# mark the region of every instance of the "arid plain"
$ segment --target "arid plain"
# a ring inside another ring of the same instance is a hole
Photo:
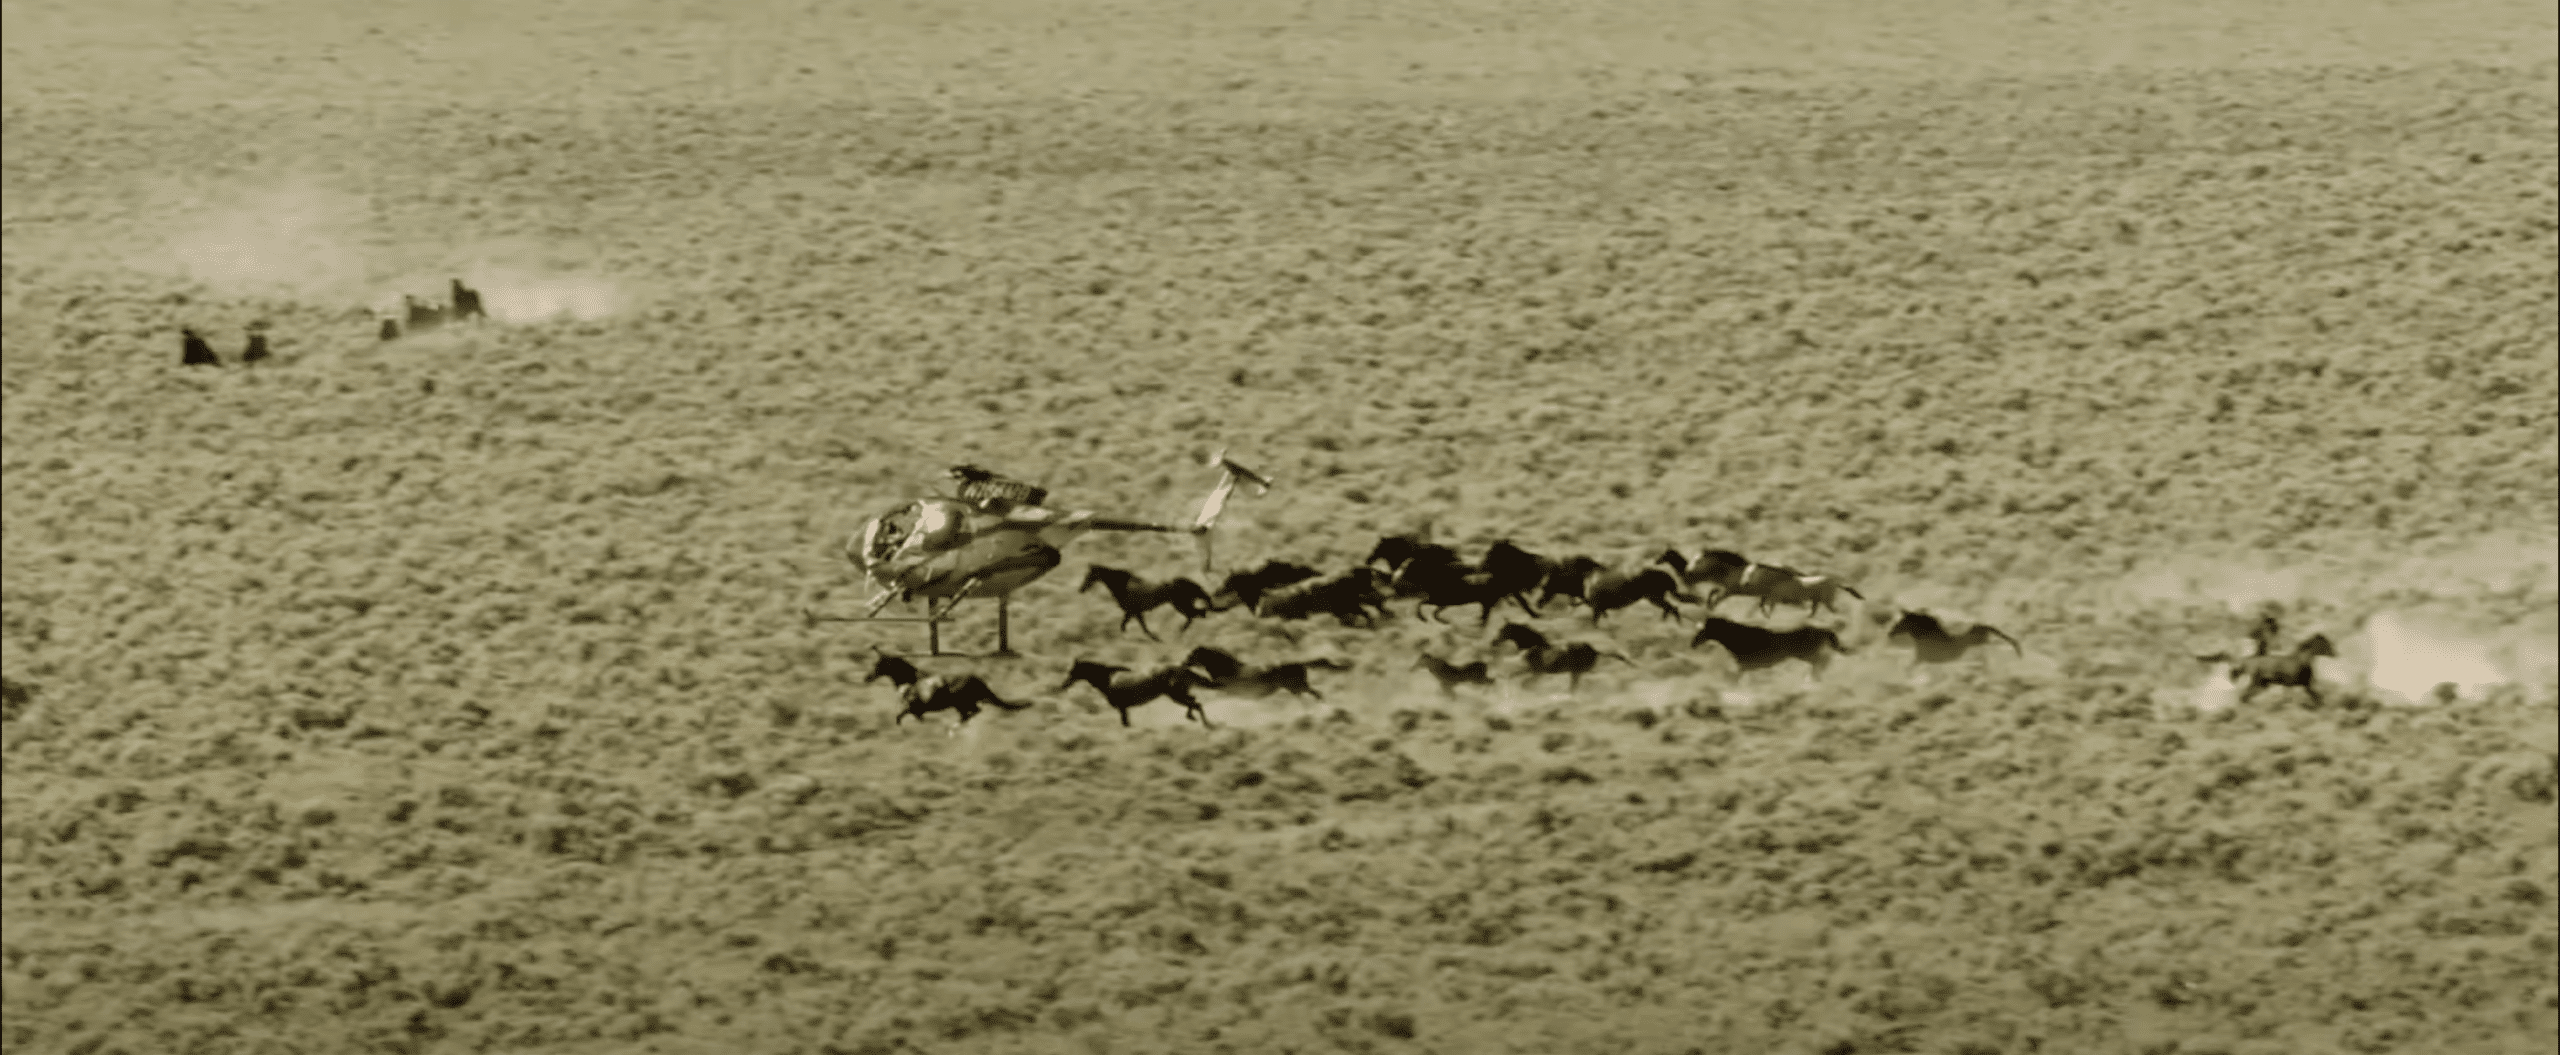
[[[0,598],[7,679],[1,1047],[23,1053],[304,1052],[2542,1052],[2559,1028],[2554,686],[2560,469],[2555,28],[2548,4],[1923,5],[1524,4],[951,4],[858,14],[775,4],[9,4],[6,27]],[[1375,631],[1220,614],[1155,644],[1074,584],[1088,564],[1195,574],[1189,544],[1151,536],[1090,539],[1016,604],[1018,659],[965,661],[1031,710],[897,725],[865,646],[913,643],[903,629],[803,623],[865,595],[836,547],[861,517],[970,460],[1043,481],[1068,505],[1177,520],[1211,481],[1198,455],[1221,446],[1280,482],[1232,505],[1218,559],[1350,566],[1386,531],[1630,562],[1711,545],[1846,575],[1867,597],[1835,620],[1853,651],[1816,683],[1789,669],[1746,677],[1649,613],[1535,622],[1630,654],[1566,700],[1473,628],[1397,616]],[[1338,657],[1323,703],[1209,699],[1210,730],[1155,704],[1125,730],[1088,690],[1056,690],[1072,658],[1160,664],[1203,642],[1256,659]],[[2342,643],[2318,701],[2286,689],[2239,704],[2207,663],[2267,604]],[[1916,671],[1874,618],[1909,605],[1996,623],[2026,647]],[[485,292],[494,324],[379,343],[370,307],[457,276]],[[179,326],[235,355],[256,321],[278,354],[257,368],[180,369]],[[1414,651],[1491,660],[1501,686],[1442,698]]]

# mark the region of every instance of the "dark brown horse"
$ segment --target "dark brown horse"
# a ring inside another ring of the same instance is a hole
[[[1374,568],[1363,566],[1289,594],[1266,598],[1260,609],[1261,616],[1297,622],[1318,615],[1332,615],[1343,625],[1374,627],[1378,615],[1386,614],[1387,591],[1383,582],[1384,576]]]
[[[1212,727],[1199,701],[1191,695],[1190,689],[1208,684],[1199,674],[1181,666],[1166,667],[1134,680],[1120,681],[1117,677],[1131,668],[1080,659],[1075,661],[1061,686],[1061,691],[1081,681],[1094,687],[1117,712],[1124,727],[1130,725],[1128,710],[1160,698],[1170,699],[1184,706],[1186,718],[1199,720],[1204,727]]]
[[[1145,614],[1159,607],[1170,606],[1185,619],[1183,629],[1210,611],[1208,594],[1199,584],[1187,578],[1178,577],[1161,583],[1149,581],[1124,570],[1095,565],[1090,568],[1078,592],[1084,593],[1098,583],[1104,586],[1125,615],[1119,627],[1123,632],[1133,619],[1150,639],[1161,639],[1146,625]]]
[[[1648,569],[1631,575],[1605,569],[1592,573],[1585,583],[1583,597],[1591,611],[1593,624],[1597,625],[1601,617],[1611,611],[1648,601],[1676,623],[1682,619],[1674,601],[1696,603],[1701,599],[1680,591],[1678,582],[1672,574],[1659,569]]]
[[[1669,566],[1685,585],[1694,586],[1703,583],[1709,584],[1708,603],[1712,606],[1741,582],[1741,576],[1755,563],[1749,558],[1736,552],[1712,549],[1703,551],[1693,562],[1674,549],[1666,549],[1655,561]]]
[[[926,675],[904,658],[879,653],[865,682],[887,678],[896,686],[907,706],[892,722],[898,724],[911,715],[921,720],[928,714],[948,710],[958,713],[960,724],[965,724],[989,704],[1005,710],[1022,710],[1031,705],[1010,703],[998,697],[982,679],[973,674],[953,676]]]
[[[1415,667],[1427,670],[1435,677],[1444,696],[1454,697],[1458,685],[1480,685],[1489,687],[1494,684],[1488,672],[1488,664],[1480,659],[1464,665],[1452,664],[1426,652],[1419,655]]]
[[[1249,611],[1259,615],[1264,598],[1282,588],[1319,577],[1322,573],[1314,568],[1282,561],[1268,561],[1252,571],[1231,573],[1212,596],[1211,611],[1221,611],[1240,605]]]
[[[1833,654],[1847,654],[1834,630],[1816,627],[1800,627],[1782,632],[1740,623],[1709,615],[1703,618],[1701,627],[1692,640],[1693,649],[1712,642],[1720,645],[1734,657],[1744,673],[1770,668],[1792,660],[1805,662],[1815,677],[1826,669]]]
[[[2325,634],[2316,634],[2301,642],[2292,653],[2235,657],[2222,653],[2197,657],[2200,661],[2229,663],[2233,682],[2243,684],[2238,700],[2244,703],[2260,690],[2269,686],[2302,688],[2316,704],[2325,702],[2317,691],[2315,663],[2316,658],[2337,656],[2333,644]]]
[[[451,291],[451,318],[457,322],[468,319],[479,319],[484,321],[488,318],[479,291],[465,285],[458,279],[451,279],[450,283]]]
[[[1507,622],[1495,639],[1497,643],[1510,643],[1521,648],[1529,678],[1560,673],[1569,676],[1568,693],[1577,690],[1580,677],[1590,672],[1602,657],[1615,658],[1633,665],[1633,660],[1621,654],[1602,652],[1588,643],[1577,642],[1561,646],[1554,645],[1530,626]]]
[[[1200,646],[1186,655],[1182,665],[1203,675],[1208,688],[1238,696],[1259,699],[1282,691],[1321,700],[1325,697],[1308,683],[1307,673],[1310,669],[1347,670],[1348,665],[1327,659],[1284,663],[1250,668],[1231,654],[1213,647]]]
[[[1947,663],[1960,659],[1972,649],[1997,640],[2010,644],[2014,653],[2022,656],[2022,649],[2016,640],[1998,629],[1985,624],[1976,624],[1961,635],[1950,633],[1938,616],[1923,610],[1906,610],[1887,630],[1887,641],[1908,640],[1914,650],[1914,663]]]

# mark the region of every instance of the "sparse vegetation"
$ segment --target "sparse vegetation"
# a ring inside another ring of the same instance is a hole
[[[699,38],[607,5],[508,20],[505,46],[558,49],[435,83],[386,36],[341,42],[352,68],[238,42],[268,31],[209,8],[140,38],[9,13],[7,261],[0,265],[0,645],[6,646],[3,1039],[9,1051],[862,1051],[2543,1051],[2560,1022],[2551,527],[2560,518],[2554,69],[2546,8],[2528,55],[2459,37],[2508,14],[2350,15],[2283,65],[2209,34],[2165,46],[2095,8],[1982,40],[2040,53],[1882,71],[1833,62],[1842,42],[1956,48],[1891,16],[1815,46],[1761,26],[1712,30],[1778,57],[1754,71],[1659,50],[1696,33],[1625,12],[1448,51],[1292,9],[1280,38],[1199,11],[1048,26],[805,25],[795,38],[913,43],[868,59],[777,41],[706,86]],[[862,681],[877,634],[797,617],[865,594],[836,549],[859,518],[970,461],[1036,478],[1069,504],[1175,520],[1209,448],[1230,447],[1281,485],[1230,510],[1219,561],[1349,568],[1384,533],[1641,562],[1715,545],[1841,576],[1845,655],[1814,684],[1787,668],[1736,676],[1666,620],[1552,612],[1541,626],[1625,654],[1553,699],[1471,625],[1215,614],[1152,642],[1076,582],[1090,565],[1197,575],[1186,543],[1097,537],[1013,606],[1020,660],[975,665],[1015,711],[901,724],[896,693]],[[2512,683],[2416,706],[2358,683],[2216,707],[2193,656],[2233,648],[2246,604],[2274,597],[2378,679],[2382,631],[2464,636]],[[1322,699],[1201,697],[1215,726],[1057,686],[1073,656],[1148,672],[1206,644],[1255,662],[1328,656]],[[1909,670],[1871,613],[1895,602],[1995,622],[2027,646]],[[382,344],[365,310],[377,287],[476,285],[495,323]],[[177,327],[227,334],[256,319],[274,341],[258,371],[178,369]],[[1423,651],[1501,681],[1442,693]],[[501,46],[491,25],[436,26],[458,56]],[[1560,57],[1577,32],[1625,47],[1617,66]],[[628,81],[569,96],[590,59]]]

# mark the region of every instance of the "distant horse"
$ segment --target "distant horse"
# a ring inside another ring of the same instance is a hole
[[[456,322],[476,318],[484,321],[488,318],[479,291],[466,286],[458,279],[451,279],[450,283],[451,289],[451,318]]]
[[[438,328],[446,319],[448,309],[418,299],[403,293],[402,298],[405,309],[405,332],[412,334],[428,332]]]
[[[1124,631],[1133,619],[1151,639],[1161,639],[1146,625],[1145,614],[1159,607],[1170,606],[1185,618],[1184,630],[1209,610],[1209,595],[1199,584],[1187,578],[1175,578],[1162,583],[1152,582],[1127,571],[1097,565],[1091,567],[1078,592],[1082,594],[1098,583],[1104,586],[1125,615],[1118,629]]]
[[[1425,652],[1419,655],[1414,668],[1428,670],[1436,679],[1444,696],[1454,697],[1455,686],[1472,684],[1490,687],[1494,684],[1488,672],[1488,664],[1480,659],[1464,665],[1451,664]]]
[[[189,366],[212,365],[219,366],[220,360],[208,343],[191,328],[182,328],[182,365]]]
[[[1529,678],[1560,673],[1569,676],[1568,693],[1577,690],[1580,677],[1590,672],[1604,655],[1633,665],[1633,660],[1621,654],[1602,652],[1590,644],[1577,642],[1562,646],[1553,645],[1533,628],[1517,623],[1507,623],[1495,638],[1497,643],[1510,643],[1521,648]]]
[[[1794,659],[1805,662],[1815,677],[1827,668],[1833,653],[1847,654],[1835,631],[1817,627],[1800,627],[1785,631],[1775,631],[1711,616],[1703,617],[1701,628],[1692,639],[1691,647],[1696,648],[1711,642],[1724,646],[1745,673],[1772,667]]]
[[[896,686],[907,706],[893,721],[898,724],[911,715],[921,720],[928,714],[945,710],[956,711],[963,726],[981,711],[983,703],[1008,710],[1023,710],[1031,705],[1010,703],[998,697],[982,679],[972,673],[951,677],[925,674],[904,658],[881,653],[864,683],[887,678]]]
[[[1081,681],[1095,688],[1119,714],[1121,725],[1130,726],[1129,710],[1161,697],[1173,700],[1185,707],[1185,718],[1199,720],[1204,727],[1211,727],[1204,710],[1189,690],[1208,684],[1201,676],[1185,667],[1169,666],[1132,681],[1117,682],[1115,676],[1127,672],[1127,667],[1080,659],[1075,661],[1061,686],[1061,691]]]
[[[1325,697],[1308,684],[1307,671],[1311,669],[1348,670],[1348,665],[1327,659],[1284,663],[1250,669],[1234,656],[1220,649],[1201,645],[1186,655],[1182,665],[1203,674],[1209,688],[1234,695],[1258,699],[1283,691],[1320,700]]]
[[[245,365],[252,364],[264,361],[272,357],[265,332],[253,326],[248,332],[246,344],[240,361]]]
[[[2022,649],[2016,640],[1998,629],[1985,624],[1976,624],[1962,635],[1950,634],[1938,616],[1923,610],[1907,610],[1887,630],[1887,641],[1908,639],[1914,648],[1914,663],[1947,663],[1960,659],[1972,649],[1987,644],[1995,639],[2010,644],[2016,654],[2022,656]]]
[[[1220,611],[1239,606],[1258,614],[1264,597],[1278,589],[1318,577],[1323,573],[1311,567],[1280,561],[1268,561],[1253,571],[1230,573],[1212,596],[1212,611]]]
[[[2326,703],[2316,689],[2315,658],[2337,656],[2333,644],[2325,634],[2316,634],[2297,645],[2293,653],[2236,657],[2221,653],[2197,657],[2200,661],[2229,663],[2233,682],[2246,682],[2237,698],[2244,703],[2262,689],[2269,686],[2302,688],[2317,703]]]

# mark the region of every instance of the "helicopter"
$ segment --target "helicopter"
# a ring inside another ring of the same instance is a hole
[[[828,616],[804,609],[807,622],[922,622],[927,626],[929,655],[942,655],[940,627],[963,601],[988,597],[997,601],[997,655],[1013,655],[1009,640],[1009,601],[1013,593],[1060,566],[1063,546],[1090,531],[1186,533],[1198,540],[1205,573],[1210,561],[1208,536],[1238,484],[1250,482],[1261,495],[1273,486],[1268,478],[1231,460],[1222,448],[1205,460],[1221,474],[1190,524],[1159,523],[1049,507],[1047,489],[970,464],[951,467],[946,474],[957,483],[954,495],[916,497],[868,519],[843,545],[843,553],[877,589],[860,616]],[[921,616],[882,616],[892,602],[924,602]]]

